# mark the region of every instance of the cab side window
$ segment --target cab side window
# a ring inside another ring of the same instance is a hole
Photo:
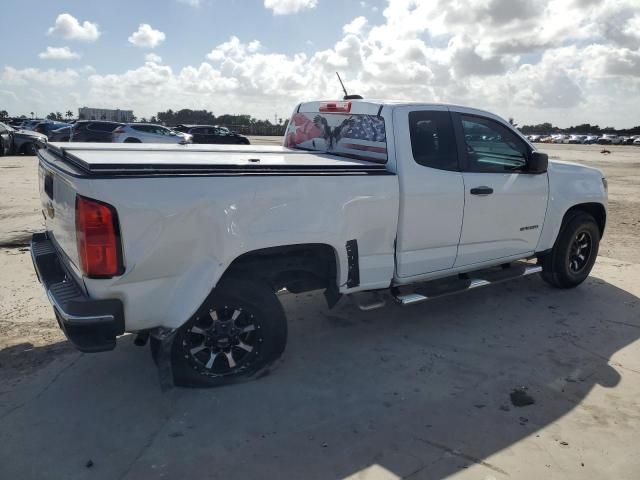
[[[486,118],[473,116],[461,115],[462,127],[468,162],[467,170],[473,172],[501,173],[526,170],[527,158],[529,153],[529,149],[525,142],[499,122]]]
[[[414,159],[418,164],[432,168],[453,171],[459,171],[458,156],[451,114],[447,111],[415,111],[409,113],[409,124],[412,150]]]

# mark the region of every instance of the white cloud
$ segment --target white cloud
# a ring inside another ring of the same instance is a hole
[[[202,0],[178,0],[179,3],[187,4],[188,5],[196,8],[200,6],[202,2],[200,1]]]
[[[154,53],[150,53],[146,55],[145,56],[145,61],[148,62],[155,63],[159,64],[162,63],[162,58],[158,55]]]
[[[85,20],[82,24],[74,17],[67,13],[59,14],[56,20],[54,26],[49,28],[48,35],[59,36],[65,39],[87,41],[95,41],[100,37],[101,33],[97,24]]]
[[[3,84],[12,85],[22,85],[27,86],[36,83],[47,85],[53,87],[66,87],[74,85],[80,76],[77,70],[71,69],[58,70],[54,69],[43,70],[35,68],[18,69],[8,66],[6,66],[0,75],[0,79]]]
[[[261,44],[257,39],[247,44],[243,44],[238,37],[232,36],[229,40],[215,47],[207,56],[208,60],[217,61],[222,60],[228,57],[238,58],[239,57],[243,57],[248,54],[255,53],[261,48]]]
[[[286,15],[296,13],[303,10],[312,9],[317,6],[318,0],[264,0],[264,4],[265,8],[273,10],[274,15]]]
[[[313,51],[313,45],[296,38],[301,53],[283,54],[251,38],[233,37],[211,48],[204,63],[175,70],[156,55],[147,55],[142,66],[127,71],[98,74],[87,69],[47,70],[6,68],[1,72],[0,85],[13,85],[10,90],[30,102],[30,87],[50,82],[56,95],[46,95],[41,102],[54,102],[68,88],[82,104],[130,106],[140,116],[148,116],[169,108],[206,108],[217,113],[240,112],[266,118],[277,112],[284,117],[298,101],[322,98],[340,98],[342,93],[334,73],[338,69],[350,92],[370,98],[387,98],[462,104],[488,109],[505,117],[512,116],[521,124],[551,121],[564,126],[585,122],[626,127],[639,122],[631,113],[640,109],[640,42],[637,11],[629,10],[638,0],[529,0],[468,0],[463,3],[446,0],[388,0],[380,21],[358,16],[344,26],[329,48]]]
[[[167,35],[161,31],[153,29],[149,24],[140,24],[137,31],[127,38],[130,43],[138,47],[145,48],[154,48],[164,41]]]
[[[38,56],[42,59],[63,60],[77,59],[81,56],[78,52],[74,52],[68,47],[54,47],[48,46],[45,51],[41,52]]]
[[[361,34],[364,30],[367,25],[368,21],[364,16],[358,16],[353,21],[348,24],[343,26],[343,33],[347,34],[349,33],[357,35]]]

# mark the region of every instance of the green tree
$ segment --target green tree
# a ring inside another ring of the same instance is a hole
[[[71,110],[67,110],[66,115],[67,119],[71,119],[73,116],[73,112]]]
[[[0,119],[4,119],[8,117],[9,115],[7,111],[8,110],[0,110]]]
[[[55,120],[57,119],[56,114],[57,113],[51,112],[45,117],[50,120]]]

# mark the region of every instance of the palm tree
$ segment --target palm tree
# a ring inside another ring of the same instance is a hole
[[[31,117],[33,120],[34,116],[34,112],[30,112]]]
[[[70,110],[69,109],[66,113],[66,115],[67,119],[71,119],[73,116],[73,112]]]

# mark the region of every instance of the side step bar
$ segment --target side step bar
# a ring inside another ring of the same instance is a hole
[[[413,305],[437,298],[489,285],[500,283],[507,280],[511,280],[522,277],[538,273],[542,271],[542,267],[538,265],[531,265],[526,267],[515,275],[507,277],[502,277],[492,281],[484,279],[470,279],[466,281],[464,287],[442,292],[432,295],[426,295],[419,293],[408,293],[404,294],[400,293],[395,288],[394,298],[396,302],[403,306]]]

